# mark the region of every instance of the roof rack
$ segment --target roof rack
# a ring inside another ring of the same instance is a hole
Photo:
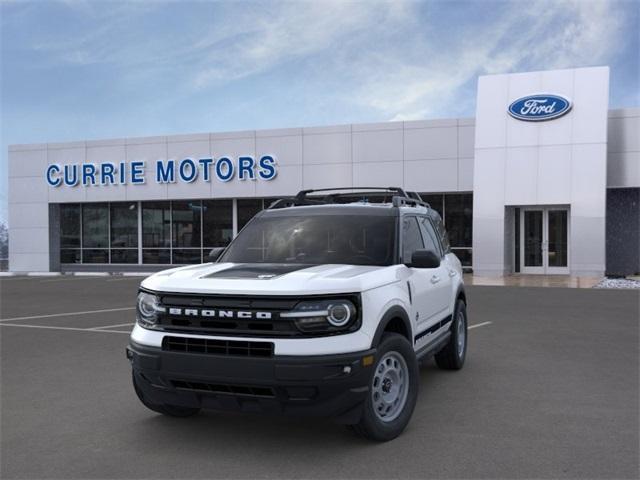
[[[267,209],[274,209],[291,207],[296,206],[321,205],[334,204],[340,197],[349,197],[359,193],[364,197],[387,195],[392,194],[391,200],[393,207],[408,206],[423,206],[430,209],[430,204],[423,201],[417,192],[405,192],[401,187],[339,187],[337,188],[330,188],[302,190],[292,197],[288,197],[277,200],[270,205]],[[321,198],[310,198],[307,196],[320,192],[337,192],[328,194]],[[347,192],[337,193],[346,190]]]

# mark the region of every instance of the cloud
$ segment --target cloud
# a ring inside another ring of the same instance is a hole
[[[368,32],[374,27],[391,19],[398,23],[405,17],[406,5],[404,1],[391,2],[347,2],[336,0],[334,1],[285,3],[276,8],[271,7],[266,11],[241,13],[238,18],[232,20],[235,25],[246,26],[239,32],[235,31],[233,37],[216,34],[213,40],[205,40],[199,43],[207,58],[202,70],[197,73],[193,82],[196,87],[202,88],[245,77],[269,70],[289,61],[322,53],[330,55],[332,51],[340,49],[353,37]]]
[[[343,1],[260,3],[190,3],[188,9],[172,3],[140,2],[104,2],[64,1],[64,7],[74,20],[65,19],[63,29],[53,34],[37,36],[31,48],[45,55],[51,65],[95,66],[104,64],[117,73],[113,81],[141,85],[162,78],[169,78],[176,87],[175,95],[195,95],[266,73],[279,73],[285,89],[292,68],[307,68],[309,89],[324,90],[334,77],[340,89],[322,94],[332,96],[333,101],[372,111],[374,117],[400,120],[459,114],[454,107],[467,111],[473,101],[475,80],[478,75],[535,69],[546,69],[598,64],[609,60],[623,40],[624,9],[617,3],[568,0],[561,2],[530,2],[427,4],[408,0],[388,2],[351,2]],[[443,19],[441,9],[450,15]]]
[[[372,79],[363,83],[355,96],[355,101],[378,110],[392,120],[406,120],[428,117],[451,111],[457,99],[461,98],[460,89],[473,82],[478,75],[540,69],[566,68],[584,65],[596,65],[607,61],[622,42],[624,14],[614,3],[572,1],[563,3],[537,2],[532,3],[512,2],[503,6],[502,14],[487,22],[465,25],[464,35],[439,45],[437,39],[425,40],[420,49],[428,53],[422,62],[411,61],[400,56],[378,52],[371,58],[360,58],[358,77]],[[383,76],[370,75],[372,63],[376,65],[375,70],[389,72]]]

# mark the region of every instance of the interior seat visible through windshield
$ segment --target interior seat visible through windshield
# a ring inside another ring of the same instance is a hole
[[[305,216],[274,216],[264,215],[251,221],[231,244],[220,261],[239,263],[290,263],[315,264],[391,265],[394,261],[396,218],[392,216],[372,215],[344,215],[329,214]]]

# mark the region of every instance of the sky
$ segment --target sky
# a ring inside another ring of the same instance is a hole
[[[467,2],[369,1],[225,2],[201,1],[197,2],[36,1],[0,0],[1,49],[0,104],[0,222],[7,219],[7,149],[10,144],[57,142],[91,139],[435,118],[474,117],[478,75],[602,65],[611,66],[610,108],[640,106],[640,1],[473,1]]]

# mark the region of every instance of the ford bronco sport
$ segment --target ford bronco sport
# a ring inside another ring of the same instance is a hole
[[[278,200],[251,220],[227,248],[211,250],[211,263],[180,267],[153,274],[142,282],[137,301],[137,319],[126,354],[132,364],[134,389],[144,406],[169,416],[187,417],[205,409],[330,416],[370,439],[385,441],[397,437],[408,423],[417,401],[419,382],[419,359],[434,355],[439,368],[454,370],[463,367],[467,346],[467,315],[460,261],[451,252],[440,216],[414,193],[407,194],[401,188],[350,190],[331,194],[346,189],[306,190],[294,197]]]

